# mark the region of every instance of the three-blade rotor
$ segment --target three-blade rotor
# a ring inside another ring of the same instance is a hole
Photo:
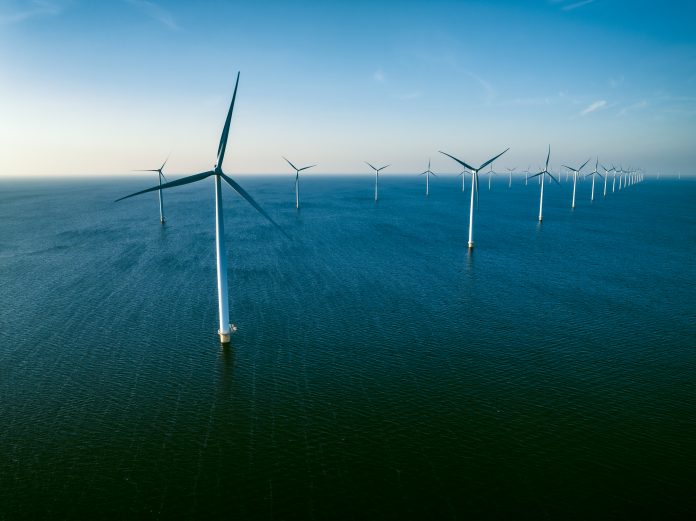
[[[560,184],[556,178],[548,171],[548,167],[550,156],[550,144],[549,147],[546,161],[544,169],[537,173],[531,176],[529,176],[529,179],[536,178],[534,177],[540,176],[547,175],[554,181],[558,184],[560,185]]]
[[[238,72],[232,98],[223,129],[221,135],[215,166],[213,170],[192,175],[134,193],[120,198],[115,201],[119,201],[149,192],[159,190],[172,188],[200,181],[208,177],[215,175],[221,178],[267,220],[287,237],[287,235],[280,227],[261,207],[239,184],[227,175],[222,172],[222,165],[224,160],[232,116],[236,98],[240,77],[240,73]],[[161,171],[168,159],[163,164],[161,168],[155,171]]]

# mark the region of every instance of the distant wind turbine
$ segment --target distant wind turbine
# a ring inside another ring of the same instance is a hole
[[[431,162],[429,158],[428,166],[427,170],[418,175],[425,175],[426,177],[426,196],[429,196],[429,176],[431,175],[438,176],[433,172],[431,170]]]
[[[562,165],[566,168],[572,171],[573,173],[573,187],[572,204],[571,208],[575,208],[576,188],[577,178],[578,174],[582,169],[589,161],[591,159],[588,159],[583,165],[576,169],[566,165]]]
[[[490,169],[488,173],[488,190],[491,190],[491,181],[492,175],[496,174],[495,173],[493,170],[493,166],[491,163],[490,168]]]
[[[608,176],[609,172],[614,168],[612,166],[612,169],[608,169],[602,165],[600,165],[603,169],[605,171],[604,180],[604,186],[603,197],[606,197],[607,184]]]
[[[462,192],[466,191],[465,190],[465,175],[467,172],[467,170],[465,169],[457,176],[461,176],[462,178]]]
[[[467,164],[463,161],[453,156],[442,151],[439,152],[449,157],[457,162],[472,173],[471,194],[469,229],[468,247],[470,251],[474,245],[473,238],[473,219],[474,197],[474,193],[475,191],[478,199],[478,172],[497,159],[510,149],[508,147],[506,150],[482,164],[477,169]]]
[[[170,157],[167,157],[161,167],[157,169],[133,170],[136,172],[157,172],[160,189],[158,189],[159,202],[160,220],[161,224],[165,223],[164,211],[163,208],[163,197],[161,189],[162,181],[164,179],[166,183],[167,181],[163,173],[163,169],[167,162]]]
[[[540,199],[539,218],[539,222],[542,222],[543,216],[543,205],[544,183],[544,179],[547,174],[551,179],[553,179],[557,184],[561,185],[556,178],[549,172],[548,167],[550,155],[550,144],[549,146],[548,153],[544,169],[540,172],[531,176],[531,178],[539,176],[541,180]]]
[[[507,168],[505,169],[508,170],[509,174],[509,188],[511,188],[511,186],[512,172],[516,170],[516,167],[511,168],[513,169]]]
[[[391,165],[386,165],[379,168],[374,167],[374,166],[367,162],[364,162],[371,168],[375,171],[375,185],[374,200],[377,201],[378,199],[378,188],[379,172],[384,169]]]
[[[605,177],[597,171],[598,163],[598,158],[596,158],[596,163],[595,168],[592,172],[588,173],[585,177],[592,176],[592,184],[591,201],[593,202],[594,200],[595,176]]]
[[[288,159],[283,156],[281,156],[296,172],[295,186],[296,198],[296,208],[299,209],[299,172],[312,168],[317,165],[316,164],[300,168],[295,167]]]
[[[238,73],[232,99],[222,132],[218,148],[217,159],[213,170],[192,175],[148,189],[140,191],[118,199],[118,201],[148,192],[170,188],[196,182],[213,176],[215,185],[216,240],[217,289],[218,293],[219,328],[218,332],[221,343],[226,344],[230,342],[231,331],[235,329],[229,322],[229,308],[227,274],[227,261],[225,243],[223,211],[221,187],[221,179],[227,183],[264,217],[287,237],[285,233],[244,189],[235,181],[222,171],[222,165],[224,159],[240,75]]]

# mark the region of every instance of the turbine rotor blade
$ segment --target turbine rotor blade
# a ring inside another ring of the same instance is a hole
[[[170,188],[187,184],[199,181],[208,177],[214,174],[214,171],[210,171],[197,174],[193,175],[174,181],[170,182],[137,192],[120,198],[115,201],[116,202],[132,197],[149,192]]]
[[[281,156],[293,169],[297,171],[298,170],[288,159],[283,156]]]
[[[238,183],[222,172],[220,176],[241,196],[287,238],[290,239],[288,235],[262,208]]]
[[[449,157],[457,162],[466,168],[472,171],[476,170],[475,169],[469,165],[453,156],[442,151],[439,151],[440,153]]]
[[[240,72],[238,72],[233,95],[221,136],[216,165],[217,168],[222,168],[222,164],[224,160],[231,120],[237,92],[240,75]]]
[[[582,168],[590,161],[589,157],[588,160],[584,163],[583,164],[578,170],[578,171],[582,170]]]
[[[161,170],[157,169],[139,169],[135,170],[132,170],[132,172],[158,172]]]
[[[314,167],[318,165],[315,164],[313,165],[307,166],[299,169],[299,171],[303,171]]]
[[[548,165],[550,157],[550,145],[549,143],[548,153],[546,161],[546,165],[545,170],[548,170]]]
[[[373,165],[366,161],[364,162],[374,170],[377,171],[379,170],[373,166]]]
[[[529,176],[528,179],[531,179],[540,175],[544,174],[544,172],[539,172],[539,173],[532,175]]]
[[[556,183],[560,185],[560,184],[556,178],[549,172],[546,172],[546,174],[548,174],[550,178],[554,180]]]
[[[508,148],[496,156],[490,159],[484,163],[479,167],[479,170],[483,169],[486,166],[492,163],[501,156],[509,150],[509,146]]]

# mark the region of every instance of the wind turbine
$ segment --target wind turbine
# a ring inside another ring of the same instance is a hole
[[[213,176],[215,188],[216,244],[217,283],[218,297],[219,327],[218,333],[222,344],[228,344],[230,341],[231,331],[237,329],[229,323],[229,310],[227,272],[227,261],[225,243],[223,211],[221,187],[221,179],[226,182],[264,217],[287,237],[285,233],[244,189],[235,181],[222,171],[222,165],[224,160],[231,120],[236,97],[240,74],[238,73],[232,98],[220,139],[216,162],[213,170],[192,175],[148,189],[140,191],[118,199],[118,201],[148,192],[170,188],[196,182]]]
[[[584,166],[588,163],[590,159],[588,159],[583,165],[576,169],[568,166],[566,165],[562,165],[566,168],[572,171],[573,171],[573,185],[572,208],[575,208],[575,202],[576,188],[577,176]]]
[[[299,209],[299,172],[306,170],[315,166],[317,166],[316,164],[300,168],[295,167],[288,159],[283,156],[281,156],[296,172],[295,186],[296,198],[296,208]]]
[[[511,188],[511,180],[512,172],[516,170],[516,167],[511,168],[513,169],[507,168],[505,169],[508,170],[509,174],[509,188]]]
[[[558,184],[561,185],[558,181],[548,170],[548,166],[550,155],[550,144],[549,146],[548,153],[544,170],[530,177],[532,178],[535,177],[540,176],[541,181],[540,198],[539,222],[542,222],[543,214],[542,212],[543,208],[544,181],[545,175],[547,175]]]
[[[474,193],[475,191],[478,199],[478,172],[497,159],[510,149],[508,147],[506,150],[482,164],[477,168],[475,168],[447,153],[440,151],[440,153],[449,157],[457,162],[465,168],[471,171],[472,175],[470,212],[468,246],[469,250],[473,249],[474,244],[473,239],[473,219],[474,197]]]
[[[528,180],[529,170],[530,166],[528,166],[528,167],[525,171],[525,186],[529,185],[528,184]]]
[[[461,176],[462,178],[462,192],[466,191],[465,190],[465,175],[467,172],[465,168],[458,176]]]
[[[612,164],[612,166],[611,170],[613,170],[612,190],[612,193],[616,192],[615,191],[615,184],[617,171],[616,167]]]
[[[420,174],[418,175],[426,175],[426,196],[429,196],[429,177],[432,173],[436,178],[437,176],[435,173],[431,171],[431,165],[430,158],[428,164],[428,169]]]
[[[585,177],[592,176],[592,187],[591,200],[593,203],[594,199],[595,178],[598,174],[601,177],[605,177],[597,171],[598,163],[598,159],[597,157],[595,168],[592,172],[588,173]]]
[[[605,171],[604,180],[604,188],[603,197],[606,197],[608,175],[611,170],[613,170],[613,166],[612,169],[608,169],[602,165],[600,165],[603,169]]]
[[[163,197],[161,189],[162,179],[164,179],[166,183],[167,181],[163,173],[163,169],[167,162],[170,157],[167,157],[161,167],[157,169],[134,170],[134,172],[157,172],[160,189],[158,190],[159,200],[160,220],[161,224],[165,224],[165,220],[163,208]]]
[[[384,169],[391,165],[386,165],[382,167],[378,168],[374,167],[374,166],[367,162],[364,162],[374,170],[376,175],[375,180],[375,185],[374,200],[377,201],[378,199],[378,186],[379,172]]]
[[[495,175],[495,172],[493,172],[492,163],[490,166],[490,169],[488,173],[488,190],[491,190],[491,178],[494,173]]]

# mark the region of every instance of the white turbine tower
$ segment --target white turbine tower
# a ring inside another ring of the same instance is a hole
[[[440,153],[449,157],[457,162],[472,173],[471,194],[469,228],[468,249],[472,250],[474,245],[473,238],[473,219],[474,197],[474,192],[476,192],[477,198],[478,201],[478,172],[486,166],[490,164],[509,150],[509,148],[501,153],[485,162],[477,168],[475,168],[447,153],[440,151]]]
[[[134,170],[136,172],[157,172],[158,176],[159,186],[161,187],[163,178],[167,183],[167,180],[163,173],[163,169],[167,162],[169,158],[167,158],[160,168],[156,169]],[[165,224],[165,220],[163,206],[163,197],[161,189],[158,189],[159,206],[160,216],[160,220],[161,224]]]
[[[561,165],[573,172],[573,188],[572,203],[571,208],[575,208],[576,191],[576,187],[577,179],[578,174],[582,169],[589,161],[589,158],[583,165],[576,169],[566,165]]]
[[[427,170],[417,175],[425,175],[426,177],[426,196],[429,196],[429,176],[432,175],[436,177],[438,176],[435,173],[431,171],[431,162],[429,158],[428,166]]]
[[[608,176],[609,172],[614,168],[610,169],[608,169],[602,165],[600,165],[603,169],[605,171],[604,180],[604,186],[603,197],[606,197],[607,185]]]
[[[295,167],[288,159],[283,156],[281,156],[296,172],[295,186],[296,198],[296,208],[299,209],[299,172],[306,170],[313,167],[317,166],[316,164],[300,168]]]
[[[391,165],[386,165],[382,167],[378,168],[374,167],[374,166],[367,162],[364,162],[371,168],[375,171],[375,183],[374,200],[378,202],[378,188],[379,172],[384,169]]]
[[[505,169],[508,170],[509,174],[509,188],[511,188],[512,172],[516,170],[516,167],[511,168],[513,169],[507,168]]]
[[[466,191],[465,190],[465,175],[467,172],[465,168],[459,175],[458,173],[458,177],[461,176],[462,178],[462,192]]]
[[[588,173],[585,177],[592,176],[592,184],[591,201],[593,202],[594,200],[595,176],[605,177],[597,171],[598,163],[598,159],[597,157],[595,168],[592,172]],[[606,187],[606,183],[605,181],[605,185]]]
[[[490,169],[488,173],[488,189],[490,192],[491,188],[491,179],[493,174],[494,176],[495,172],[493,170],[493,166],[491,163],[490,168]]]
[[[548,167],[549,160],[550,156],[550,144],[549,146],[548,153],[545,165],[544,170],[530,177],[535,177],[540,176],[541,181],[540,182],[541,189],[540,190],[540,197],[539,218],[539,222],[542,222],[543,216],[543,205],[544,183],[544,179],[547,174],[551,179],[553,179],[557,184],[561,185],[556,178],[549,172]]]
[[[212,176],[214,178],[215,192],[216,238],[217,289],[218,293],[219,328],[218,332],[221,343],[226,344],[230,342],[231,333],[235,328],[229,322],[229,308],[227,274],[227,260],[225,244],[223,210],[221,188],[221,179],[226,182],[264,217],[287,237],[285,233],[244,189],[235,181],[222,171],[222,165],[224,160],[230,126],[240,76],[238,72],[234,91],[219,143],[216,163],[212,170],[189,176],[151,188],[128,195],[117,200],[118,201],[152,191],[170,188],[196,182]]]

